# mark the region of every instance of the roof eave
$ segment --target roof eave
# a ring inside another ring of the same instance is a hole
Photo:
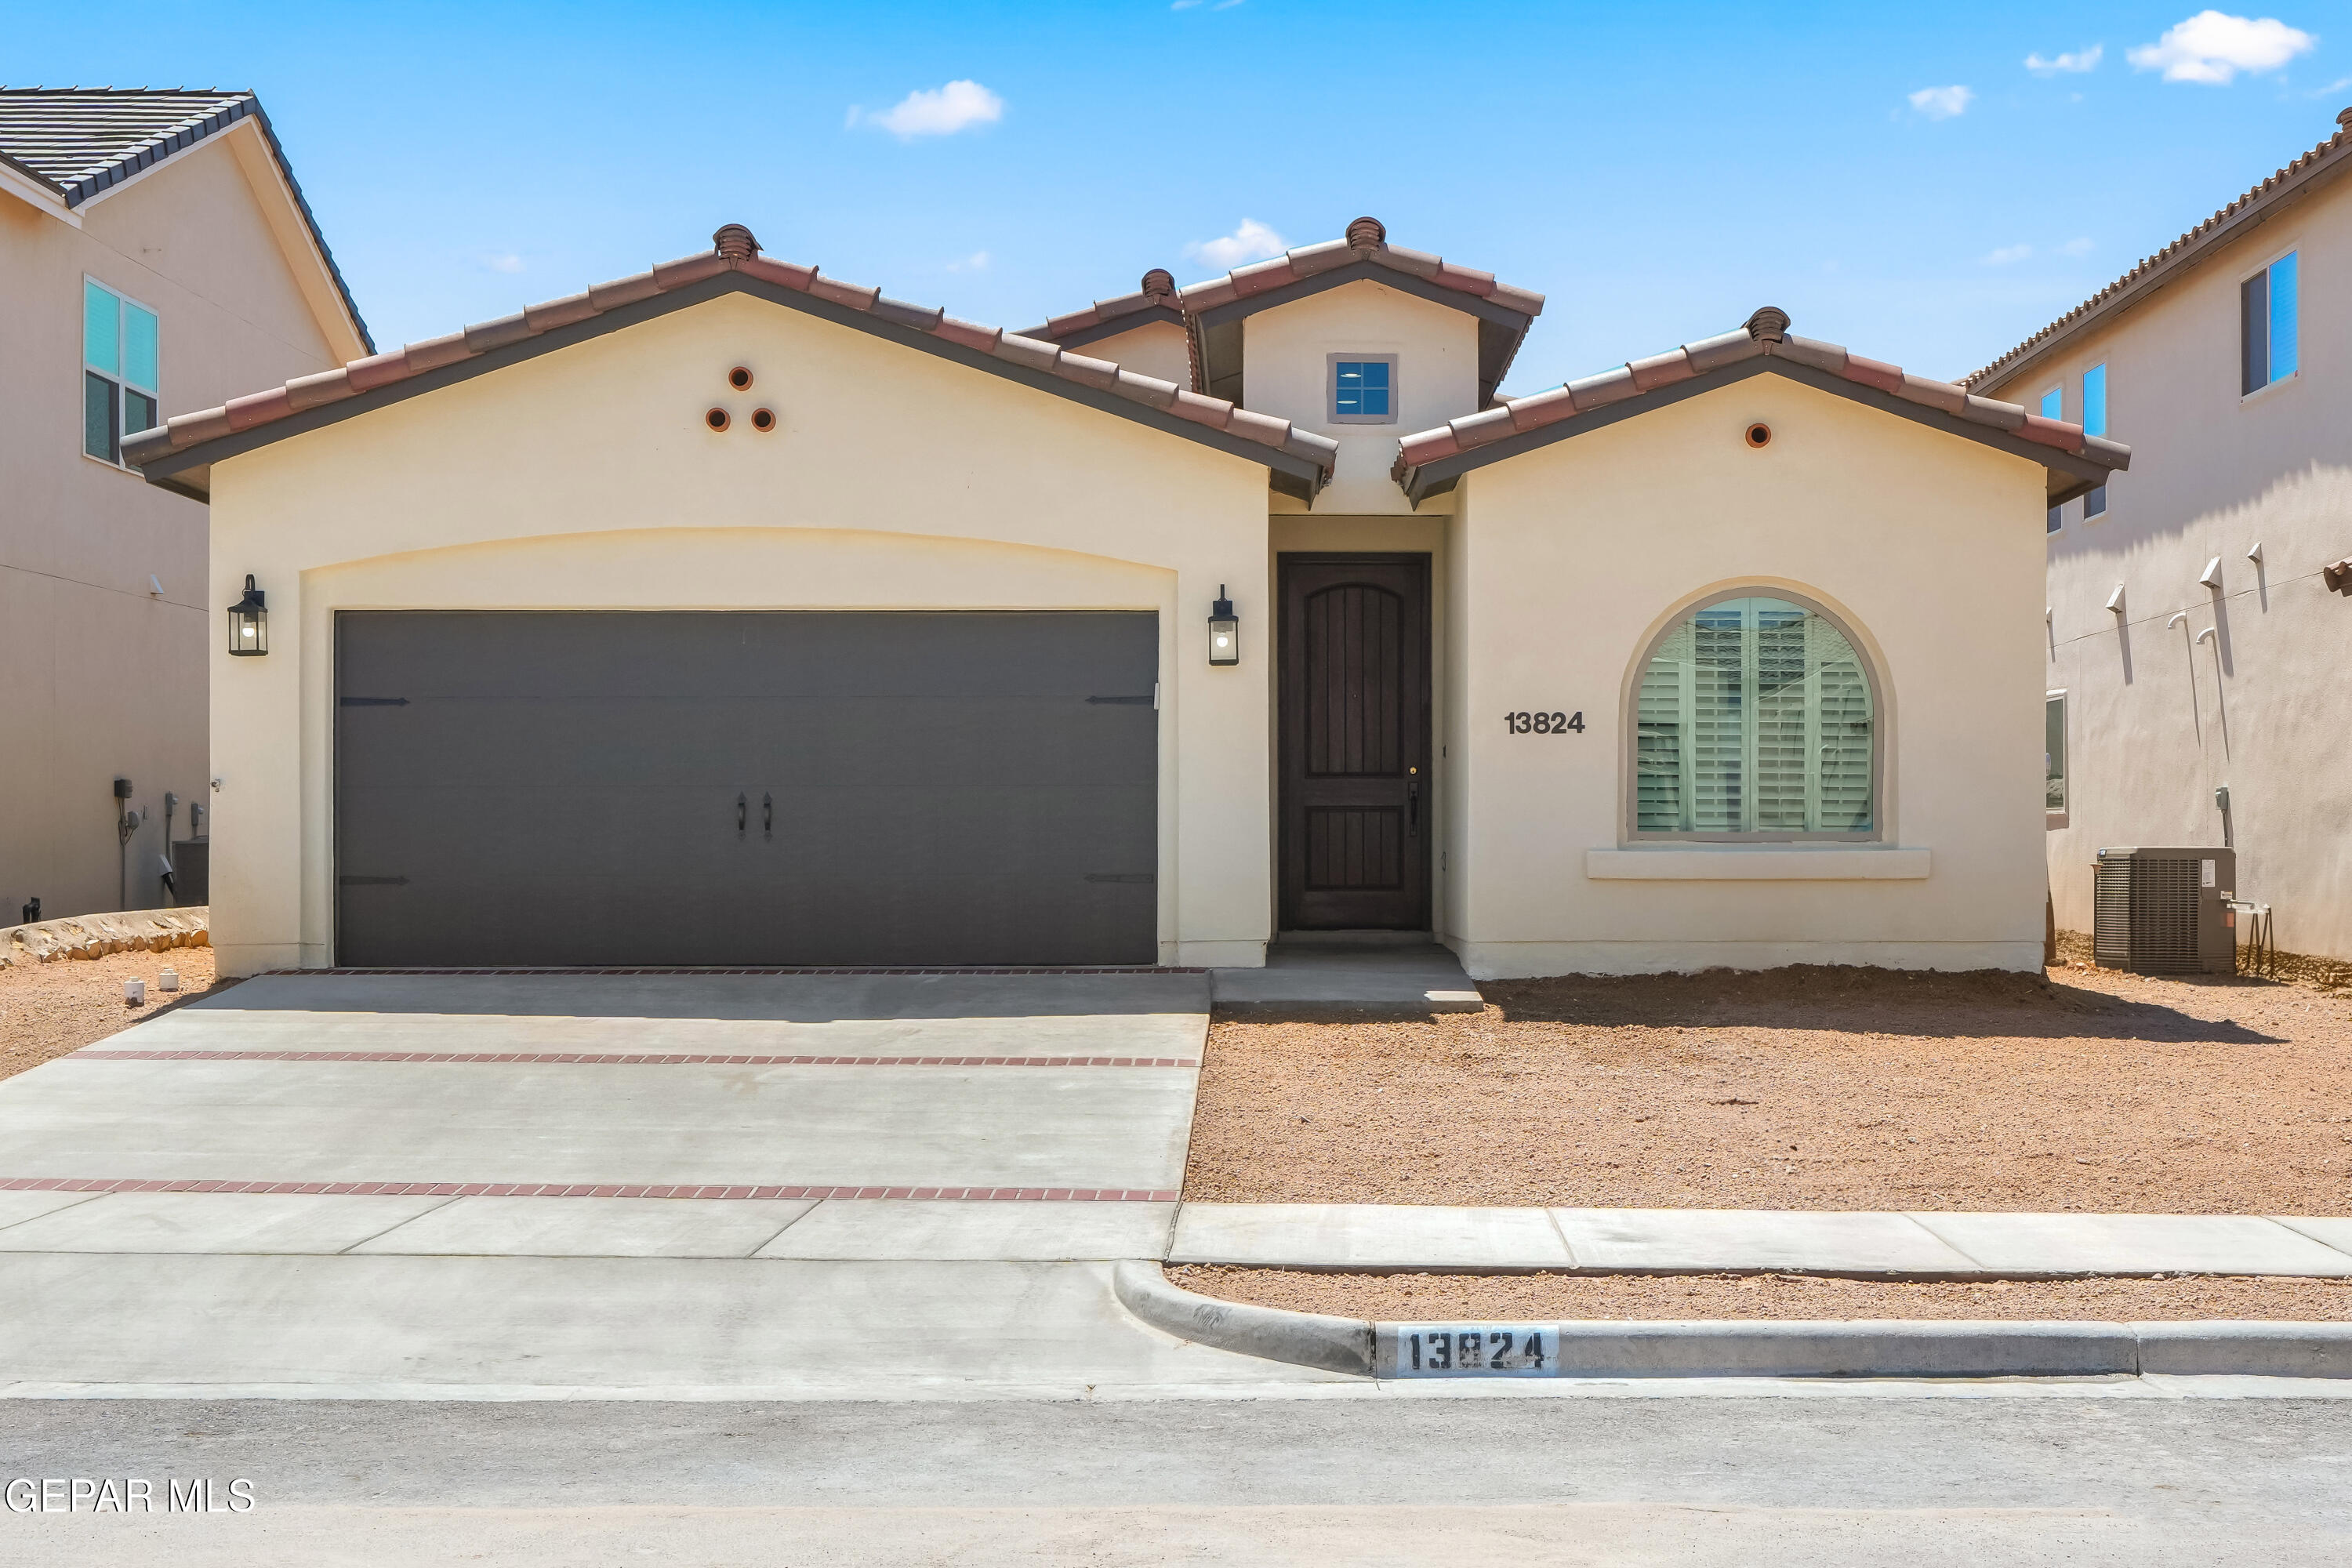
[[[2048,503],[2053,506],[2089,492],[2128,466],[2129,449],[2118,447],[2123,461],[2115,465],[2017,437],[1993,426],[1948,415],[1855,381],[1772,353],[1745,359],[1570,417],[1520,431],[1415,466],[1401,466],[1393,477],[1412,505],[1452,489],[1469,472],[1663,407],[1760,374],[1773,374],[2037,464],[2046,470]]]
[[[1481,363],[1482,405],[1494,393],[1532,324],[1535,315],[1460,289],[1449,289],[1407,272],[1364,259],[1306,276],[1252,294],[1188,312],[1189,328],[1198,344],[1202,364],[1199,383],[1203,389],[1224,373],[1224,367],[1208,363],[1205,334],[1212,328],[1353,282],[1369,281],[1462,312],[1500,327],[1509,335],[1493,370]]]
[[[185,447],[146,454],[126,449],[126,458],[153,484],[198,500],[208,500],[210,469],[214,463],[512,364],[733,292],[746,293],[1129,418],[1265,467],[1273,489],[1310,500],[1329,479],[1329,466],[1308,457],[1188,420],[1122,396],[971,348],[879,316],[730,269],[408,376]]]

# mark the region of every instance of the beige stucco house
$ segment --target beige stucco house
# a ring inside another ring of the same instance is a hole
[[[2122,437],[2145,456],[2128,476],[2048,512],[2047,624],[2032,638],[2044,658],[2049,873],[2060,925],[2091,930],[2094,860],[2102,847],[2235,844],[2238,896],[2273,908],[2275,942],[2286,952],[2352,960],[2352,689],[2344,676],[2352,633],[2352,109],[2334,134],[1969,381],[1983,392]]]
[[[34,899],[47,918],[167,901],[165,795],[176,796],[170,837],[187,838],[194,807],[209,804],[206,651],[222,617],[210,588],[205,508],[198,500],[145,484],[121,457],[124,437],[156,424],[158,411],[216,402],[243,389],[339,364],[373,348],[257,100],[247,92],[0,89],[0,923],[12,923]]]
[[[214,646],[215,940],[227,971],[338,964],[1256,964],[1286,931],[1429,931],[1480,977],[1818,962],[1948,968],[2037,966],[2044,902],[2034,698],[2044,509],[2104,481],[2129,455],[2077,429],[1790,332],[1784,313],[1523,399],[1496,399],[1542,297],[1388,239],[1368,218],[1338,238],[1180,290],[1167,277],[1024,334],[974,325],[769,258],[735,225],[706,254],[175,419],[132,447],[150,480],[212,501],[212,603],[261,597],[245,647]]]

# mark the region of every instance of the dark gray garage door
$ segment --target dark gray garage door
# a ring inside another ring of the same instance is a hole
[[[1131,613],[345,613],[337,617],[336,840],[339,963],[355,966],[987,964],[1150,963],[1156,953],[1156,616]]]

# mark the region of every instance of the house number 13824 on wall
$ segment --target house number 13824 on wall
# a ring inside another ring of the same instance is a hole
[[[1507,713],[1507,730],[1513,734],[1563,734],[1570,732],[1582,733],[1586,728],[1581,710],[1569,715],[1556,710],[1549,712],[1522,710]]]

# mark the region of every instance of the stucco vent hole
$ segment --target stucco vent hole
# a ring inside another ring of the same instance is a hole
[[[753,375],[747,366],[737,365],[728,373],[728,381],[730,386],[738,391],[748,390],[753,384]]]
[[[1748,426],[1745,435],[1747,444],[1752,447],[1760,448],[1769,444],[1772,438],[1772,432],[1769,425],[1759,422]]]
[[[706,424],[713,432],[723,432],[729,428],[730,422],[730,416],[726,409],[715,406],[708,410],[705,416]]]
[[[764,433],[773,430],[776,424],[776,416],[771,409],[761,407],[754,410],[751,417],[751,421],[755,430]]]

